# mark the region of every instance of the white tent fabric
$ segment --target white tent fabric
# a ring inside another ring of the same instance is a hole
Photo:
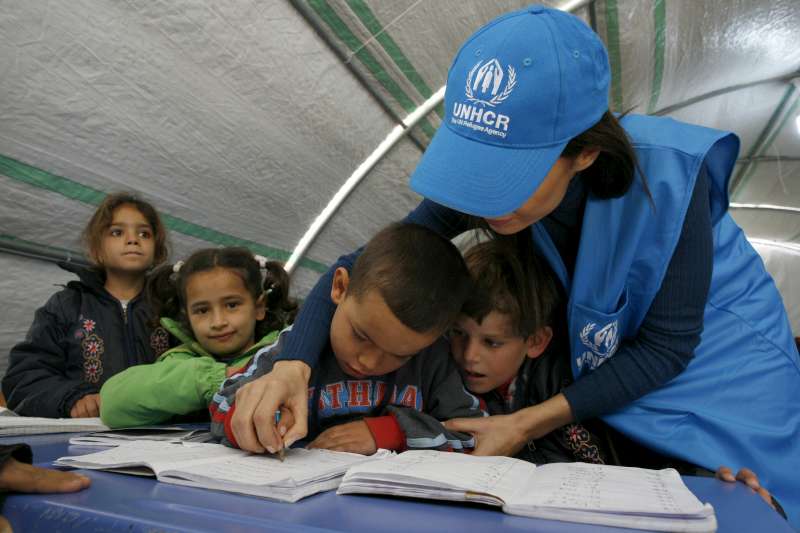
[[[781,288],[790,322],[794,327],[793,331],[796,333],[800,332],[797,326],[800,322],[800,300],[795,296],[800,294],[800,278],[797,274],[800,270],[800,249],[792,247],[788,248],[783,245],[754,238],[754,246],[763,259],[768,270],[772,275],[777,286]]]
[[[80,254],[78,235],[96,205],[108,191],[136,190],[152,201],[166,217],[175,259],[206,245],[244,244],[264,255],[285,261],[317,216],[348,177],[400,121],[444,84],[450,60],[463,40],[478,27],[498,14],[526,5],[522,1],[438,0],[311,0],[214,2],[210,0],[76,0],[69,2],[5,2],[0,13],[0,299],[3,305],[0,333],[0,372],[4,371],[8,349],[24,337],[36,308],[70,276],[42,258]],[[614,110],[671,115],[682,120],[734,131],[742,138],[741,158],[733,178],[731,200],[749,207],[734,207],[734,215],[751,238],[782,242],[782,246],[759,247],[792,313],[794,330],[800,332],[800,294],[792,275],[800,242],[800,216],[791,210],[761,210],[760,204],[800,207],[800,133],[794,123],[800,111],[800,87],[791,81],[800,75],[800,4],[794,0],[726,0],[699,2],[687,0],[598,0],[580,3],[576,12],[607,42],[614,78],[610,103]],[[428,114],[361,182],[309,247],[292,276],[297,296],[304,296],[327,264],[366,241],[379,227],[406,214],[420,199],[407,188],[407,179],[439,123],[440,110]]]

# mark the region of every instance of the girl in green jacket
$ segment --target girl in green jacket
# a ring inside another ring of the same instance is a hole
[[[230,247],[199,250],[185,261],[161,267],[148,279],[146,294],[163,326],[183,343],[162,354],[155,363],[131,367],[108,380],[101,389],[101,420],[112,428],[137,426],[162,423],[177,415],[185,415],[206,409],[212,397],[226,377],[243,367],[259,349],[274,342],[279,331],[293,319],[297,306],[289,297],[289,277],[280,264],[255,256],[247,248]]]

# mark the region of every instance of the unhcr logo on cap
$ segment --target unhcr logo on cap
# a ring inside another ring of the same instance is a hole
[[[508,65],[508,74],[505,87],[499,95],[498,92],[505,76],[503,69],[498,60],[495,58],[482,65],[480,60],[471,70],[467,78],[465,92],[468,100],[477,104],[493,107],[504,101],[512,92],[516,83],[516,72],[512,66]],[[476,97],[476,93],[484,97],[490,97],[488,100]]]
[[[454,102],[451,123],[457,125],[466,127],[478,132],[497,137],[505,138],[509,129],[510,117],[488,109],[487,106],[492,108],[500,104],[510,96],[516,84],[516,71],[510,64],[504,72],[501,63],[494,57],[485,63],[479,60],[469,72],[466,79],[465,92],[468,101],[476,105],[471,105],[458,102]]]

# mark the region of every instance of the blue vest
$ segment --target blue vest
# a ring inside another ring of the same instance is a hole
[[[748,466],[757,473],[761,481],[782,503],[792,524],[800,526],[800,361],[780,295],[760,258],[728,213],[728,181],[740,146],[737,137],[732,134],[655,117],[627,116],[622,122],[632,140],[654,201],[650,202],[638,178],[622,198],[607,200],[588,197],[576,264],[571,281],[559,255],[541,223],[533,227],[534,240],[563,283],[569,295],[568,316],[572,368],[575,379],[597,367],[615,354],[621,343],[634,338],[663,280],[678,240],[701,165],[705,164],[709,177],[711,217],[714,246],[713,271],[700,344],[686,370],[661,387],[604,418],[609,424],[646,446],[712,470],[723,464],[735,469]]]

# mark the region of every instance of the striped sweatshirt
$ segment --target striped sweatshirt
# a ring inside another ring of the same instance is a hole
[[[389,374],[358,379],[349,376],[341,370],[329,345],[325,349],[311,375],[308,392],[309,410],[309,441],[331,426],[362,419],[366,422],[374,438],[377,447],[394,450],[418,449],[462,450],[475,447],[472,435],[447,430],[441,422],[452,418],[486,416],[479,406],[479,400],[465,389],[456,365],[449,353],[449,346],[446,340],[440,339],[432,345],[414,356],[402,367]],[[238,447],[229,425],[235,409],[235,392],[242,386],[268,373],[283,347],[290,328],[286,328],[275,343],[258,351],[245,371],[234,375],[224,381],[210,404],[212,434],[226,445]]]

